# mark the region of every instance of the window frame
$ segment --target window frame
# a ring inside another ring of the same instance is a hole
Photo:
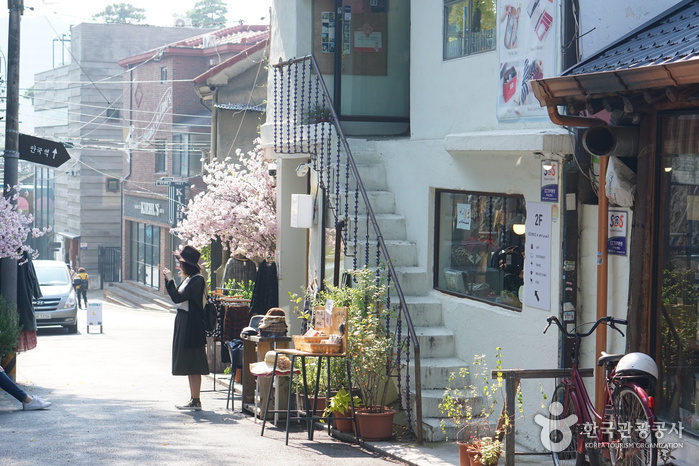
[[[470,56],[481,53],[496,51],[497,35],[497,23],[493,25],[493,29],[485,31],[492,31],[492,37],[485,40],[491,43],[486,48],[474,46],[478,41],[474,35],[475,34],[471,27],[467,29],[462,26],[460,53],[454,55],[450,54],[449,42],[449,9],[461,3],[465,3],[468,10],[468,24],[471,24],[473,20],[474,4],[474,0],[444,0],[443,5],[443,60],[450,60]],[[497,1],[493,4],[495,18],[497,21]]]
[[[155,150],[155,164],[154,169],[155,173],[167,173],[167,141],[163,139],[159,139],[154,142]]]
[[[518,312],[522,312],[523,302],[513,306],[505,299],[502,293],[505,283],[504,277],[508,273],[486,266],[486,271],[474,271],[474,276],[483,278],[483,282],[472,281],[471,284],[488,283],[497,277],[498,288],[494,289],[498,293],[492,298],[479,296],[455,289],[450,289],[447,283],[445,287],[439,282],[444,268],[455,269],[450,259],[449,265],[440,262],[443,252],[440,248],[440,244],[446,241],[442,236],[443,198],[444,194],[486,197],[491,198],[504,198],[506,204],[510,199],[518,204],[517,209],[511,212],[522,216],[522,222],[526,214],[526,201],[523,195],[464,190],[444,189],[435,189],[434,207],[434,229],[435,233],[433,247],[434,260],[433,265],[433,288],[437,291],[454,296],[468,299],[504,308]],[[483,241],[487,261],[492,261],[494,254],[501,252],[505,246],[490,242],[493,238]],[[519,236],[513,236],[513,233],[507,233],[505,228],[503,238],[510,243],[517,242],[521,253],[525,251],[526,234]],[[495,223],[490,225],[490,234],[494,234]],[[521,263],[522,271],[524,266],[524,256],[522,255]],[[453,229],[449,240],[453,245]],[[507,223],[507,208],[503,213]],[[453,252],[449,252],[449,256],[452,257]],[[450,281],[445,277],[445,282]]]

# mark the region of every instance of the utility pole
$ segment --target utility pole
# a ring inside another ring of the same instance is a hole
[[[19,139],[19,69],[20,47],[20,22],[24,7],[23,0],[8,0],[9,17],[8,38],[7,71],[6,121],[5,138],[4,165],[4,195],[11,199],[16,192],[15,187],[18,183]],[[9,258],[2,258],[0,265],[0,288],[6,301],[17,304],[17,261]],[[12,204],[16,205],[16,200],[11,200]]]

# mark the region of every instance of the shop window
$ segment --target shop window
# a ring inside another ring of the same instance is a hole
[[[444,0],[444,59],[451,59],[472,54],[488,51],[495,50],[496,30],[496,0]]]
[[[436,194],[436,232],[434,288],[448,293],[497,304],[521,310],[520,289],[523,284],[525,203],[523,197],[483,193],[438,190]]]
[[[135,222],[131,222],[130,234],[131,238],[130,253],[130,279],[134,281],[153,288],[158,289],[160,285],[160,228],[156,226]]]
[[[699,140],[699,114],[674,114],[663,116],[661,123],[662,140],[660,166],[657,171],[661,179],[662,192],[660,196],[663,204],[658,210],[660,217],[657,222],[661,232],[662,261],[658,279],[661,285],[655,325],[657,346],[656,357],[660,372],[657,396],[660,400],[657,412],[661,418],[674,424],[681,422],[685,432],[699,434],[699,335]]]

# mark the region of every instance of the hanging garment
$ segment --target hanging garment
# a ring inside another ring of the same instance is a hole
[[[237,257],[231,257],[226,264],[223,280],[223,284],[227,283],[230,280],[234,280],[240,284],[247,285],[249,281],[254,281],[257,273],[257,269],[254,262],[245,258]]]
[[[17,288],[17,307],[20,320],[21,330],[18,341],[18,351],[21,352],[30,350],[35,348],[37,343],[35,313],[33,305],[33,300],[42,296],[35,270],[30,255],[25,251],[22,258],[18,263]]]
[[[269,262],[265,261],[260,264],[257,273],[253,293],[250,305],[250,309],[251,314],[265,314],[270,309],[279,306],[277,268],[275,262]]]

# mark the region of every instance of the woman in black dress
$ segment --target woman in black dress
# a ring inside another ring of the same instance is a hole
[[[199,251],[190,246],[185,246],[180,253],[175,253],[183,279],[179,286],[174,281],[170,270],[164,267],[163,272],[167,291],[174,303],[178,305],[174,328],[172,362],[172,375],[188,375],[191,399],[186,404],[178,405],[176,409],[201,411],[200,391],[202,375],[208,374],[209,370],[205,347],[206,343],[204,317],[203,309],[205,296],[205,279],[200,273],[198,262],[201,255]]]

